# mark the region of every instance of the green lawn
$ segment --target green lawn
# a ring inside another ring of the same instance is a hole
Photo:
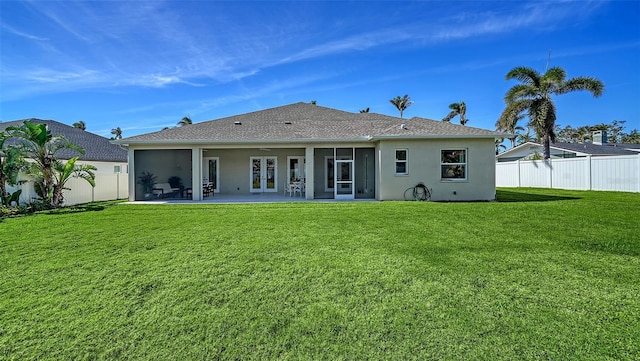
[[[640,194],[523,189],[498,191],[499,202],[463,203],[405,202],[355,202],[210,205],[136,205],[101,203],[79,208],[0,220],[0,359],[145,359],[154,360],[275,359],[354,360],[429,359],[620,360],[640,359]]]

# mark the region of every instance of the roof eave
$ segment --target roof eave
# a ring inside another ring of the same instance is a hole
[[[376,135],[372,137],[372,140],[398,139],[467,139],[471,138],[476,139],[500,139],[505,138],[509,135],[495,134],[497,135],[489,134],[481,134],[465,135],[457,134],[459,135],[452,134],[448,135]]]
[[[348,138],[300,138],[278,139],[257,139],[235,140],[192,139],[176,140],[139,140],[127,141],[126,139],[115,141],[112,143],[124,146],[137,145],[167,145],[174,144],[178,145],[191,144],[202,145],[221,144],[225,145],[242,144],[282,144],[315,143],[343,143],[364,142],[368,142],[373,139],[369,136],[362,136],[364,137]]]

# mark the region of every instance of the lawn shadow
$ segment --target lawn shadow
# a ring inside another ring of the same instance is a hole
[[[125,201],[123,200],[113,200],[111,201],[104,201],[94,202],[76,205],[68,206],[62,208],[45,210],[39,210],[27,209],[26,211],[18,212],[0,218],[0,222],[3,222],[6,218],[26,217],[39,214],[42,215],[60,215],[76,213],[91,212],[99,212]]]
[[[543,194],[537,194],[527,193],[515,191],[497,190],[496,193],[496,198],[497,202],[541,202],[554,201],[571,200],[575,200],[582,199],[579,197],[566,196],[562,196]]]
[[[57,215],[73,213],[92,212],[101,211],[105,209],[107,205],[103,204],[103,202],[98,203],[93,203],[83,204],[71,206],[40,212],[42,214],[53,215]]]

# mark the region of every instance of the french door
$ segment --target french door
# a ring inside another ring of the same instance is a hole
[[[277,157],[250,157],[250,192],[277,192]]]
[[[204,157],[203,160],[202,170],[203,178],[202,180],[203,184],[213,183],[214,187],[214,192],[219,192],[219,170],[218,172],[219,164],[219,157]]]

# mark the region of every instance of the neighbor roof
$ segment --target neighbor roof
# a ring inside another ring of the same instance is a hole
[[[639,152],[627,150],[630,148],[637,148],[638,145],[629,144],[607,143],[601,145],[590,143],[552,143],[553,148],[561,149],[593,155],[634,155]]]
[[[46,124],[53,135],[62,135],[72,143],[77,145],[84,149],[85,154],[83,155],[74,150],[68,149],[64,149],[59,151],[58,155],[60,159],[69,159],[78,156],[80,160],[89,161],[127,162],[127,150],[123,149],[119,146],[111,143],[109,139],[53,120],[44,120],[32,118],[30,119],[20,120],[0,123],[0,131],[4,130],[8,127],[13,126],[22,126],[25,120],[35,124]]]
[[[640,151],[640,144],[604,143],[606,144],[580,143],[551,143],[549,148],[566,152],[573,152],[580,156],[592,155],[595,156],[620,155],[637,155]],[[496,157],[501,158],[508,158],[512,153],[516,153],[525,148],[533,146],[538,147],[542,150],[542,144],[531,142],[527,142],[501,153]],[[631,149],[638,149],[635,151],[629,149]]]
[[[405,137],[409,138],[476,137],[486,138],[505,137],[503,133],[421,118],[404,119],[373,113],[352,113],[301,102],[293,104],[184,126],[126,138],[115,142],[121,144],[172,143],[232,143],[255,142],[328,141],[363,141],[379,139]]]

